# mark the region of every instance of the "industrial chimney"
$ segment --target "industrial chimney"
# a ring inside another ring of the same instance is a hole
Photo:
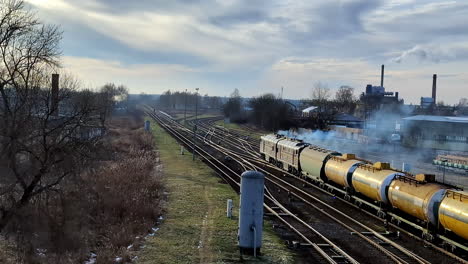
[[[58,116],[59,108],[58,110],[59,98],[59,74],[52,74],[52,81],[51,100],[51,112],[53,116]]]
[[[384,81],[384,66],[382,63],[381,70],[381,85],[379,86],[383,87]]]
[[[437,78],[437,74],[433,74],[433,78],[432,93],[433,103],[436,104],[436,88]]]

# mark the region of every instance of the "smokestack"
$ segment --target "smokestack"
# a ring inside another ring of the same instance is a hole
[[[437,78],[437,74],[433,74],[433,78],[432,93],[433,103],[436,104],[436,88]]]
[[[58,116],[59,108],[58,110],[59,96],[59,74],[52,74],[52,81],[51,100],[51,111],[53,116]]]
[[[379,86],[383,87],[384,81],[384,66],[382,63],[381,70],[381,85]]]

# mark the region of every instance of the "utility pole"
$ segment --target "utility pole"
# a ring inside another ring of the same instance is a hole
[[[185,99],[185,103],[184,114],[184,125],[186,125],[186,118],[187,102],[187,89],[185,89],[185,97],[184,95]]]
[[[445,175],[446,165],[448,160],[446,159],[444,159],[442,160],[443,164],[443,176],[442,183],[445,183]]]
[[[195,116],[195,120],[193,130],[193,158],[192,156],[193,162],[195,159],[195,141],[196,137],[197,123],[197,119],[198,101],[198,92],[199,88],[195,88],[196,90],[195,97],[196,109]]]

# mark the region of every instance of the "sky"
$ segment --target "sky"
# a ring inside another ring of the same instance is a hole
[[[284,98],[299,99],[310,98],[314,84],[320,82],[327,85],[334,93],[339,86],[346,85],[354,87],[357,95],[364,91],[366,84],[380,85],[380,64],[385,64],[385,91],[398,91],[406,103],[419,104],[420,96],[431,97],[432,75],[438,74],[438,99],[453,105],[462,97],[468,97],[468,1],[392,0],[264,0],[172,0],[168,1],[142,0],[25,0],[43,22],[60,25],[64,33],[62,44],[62,65],[65,70],[75,75],[87,86],[99,87],[108,82],[127,85],[131,93],[159,94],[167,90],[192,91],[198,86],[202,94],[228,96],[237,87],[242,96],[256,96],[268,92],[279,94],[284,86]]]

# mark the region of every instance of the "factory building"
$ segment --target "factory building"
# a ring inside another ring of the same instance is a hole
[[[402,128],[403,144],[410,147],[419,147],[439,149],[443,150],[462,151],[468,151],[468,117],[442,116],[420,115],[403,118],[403,126]]]
[[[435,103],[433,98],[431,97],[421,97],[420,106],[425,109],[426,109],[434,105]]]
[[[421,99],[420,106],[424,109],[426,109],[432,107],[436,105],[436,101],[437,85],[437,74],[434,74],[433,76],[432,93],[432,97],[421,97]]]
[[[402,99],[400,102],[399,93],[397,92],[389,92],[385,90],[384,83],[384,65],[382,65],[381,72],[381,77],[380,86],[375,86],[369,83],[366,87],[365,92],[361,94],[360,99],[361,104],[360,104],[358,112],[361,112],[361,116],[365,119],[367,119],[371,116],[373,112],[386,108],[390,106],[391,107],[398,104],[402,104],[403,103]]]

